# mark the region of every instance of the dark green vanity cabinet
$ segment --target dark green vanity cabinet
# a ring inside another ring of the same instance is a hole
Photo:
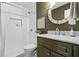
[[[53,39],[49,39],[40,37],[37,37],[38,41],[38,45],[37,52],[38,57],[74,57],[79,56],[79,46],[77,45],[76,45],[69,43],[58,41]]]

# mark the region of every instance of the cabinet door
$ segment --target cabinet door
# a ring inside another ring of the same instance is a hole
[[[50,55],[50,50],[43,46],[39,45],[37,50],[39,51],[37,53],[38,57],[49,57]]]
[[[75,57],[79,57],[79,46],[74,45],[73,48],[73,54],[74,52],[73,56]]]

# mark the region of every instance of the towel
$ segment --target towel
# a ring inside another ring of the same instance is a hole
[[[73,19],[77,18],[78,14],[78,11],[79,7],[77,6],[79,6],[78,2],[71,2],[70,5],[70,17],[74,18]]]
[[[79,6],[78,8],[79,4],[78,2],[71,2],[70,5],[70,16],[68,24],[73,25],[77,24],[76,23],[77,18],[78,18],[79,13],[78,9],[79,11]]]

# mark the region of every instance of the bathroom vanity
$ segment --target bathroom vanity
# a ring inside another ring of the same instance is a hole
[[[79,36],[71,37],[75,35],[74,34],[73,30],[75,31],[79,31],[78,25],[79,25],[78,21],[79,22],[78,18],[79,19],[77,16],[79,15],[75,13],[77,12],[75,11],[79,10],[75,7],[77,7],[77,3],[73,3],[75,2],[71,3],[67,3],[63,5],[60,4],[63,4],[64,3],[55,3],[51,4],[48,10],[48,13],[45,19],[45,30],[50,31],[48,30],[57,31],[57,35],[56,33],[54,34],[43,34],[37,35],[37,44],[38,42],[37,53],[38,57],[79,57]],[[62,31],[71,31],[67,33],[69,34],[67,35],[64,34],[64,32],[62,36],[60,32],[59,31],[59,30]],[[58,8],[55,7],[58,6],[60,7],[56,7]],[[60,6],[58,5],[62,5]]]
[[[68,36],[56,35],[44,34],[40,34],[42,35],[38,35],[37,40],[38,38],[38,42],[37,53],[38,57],[78,57],[79,55],[79,37],[72,37]]]

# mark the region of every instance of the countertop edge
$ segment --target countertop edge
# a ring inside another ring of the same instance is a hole
[[[74,40],[72,38],[71,39],[68,39],[66,40],[66,38],[64,38],[64,40],[62,40],[63,38],[62,39],[57,39],[53,37],[46,36],[41,34],[41,35],[37,35],[37,37],[48,38],[48,39],[53,39],[53,40],[61,41],[62,42],[70,43],[75,45],[79,45],[79,40],[78,39],[77,40],[75,39]],[[72,40],[71,40],[72,39]],[[75,41],[74,41],[75,40]]]

